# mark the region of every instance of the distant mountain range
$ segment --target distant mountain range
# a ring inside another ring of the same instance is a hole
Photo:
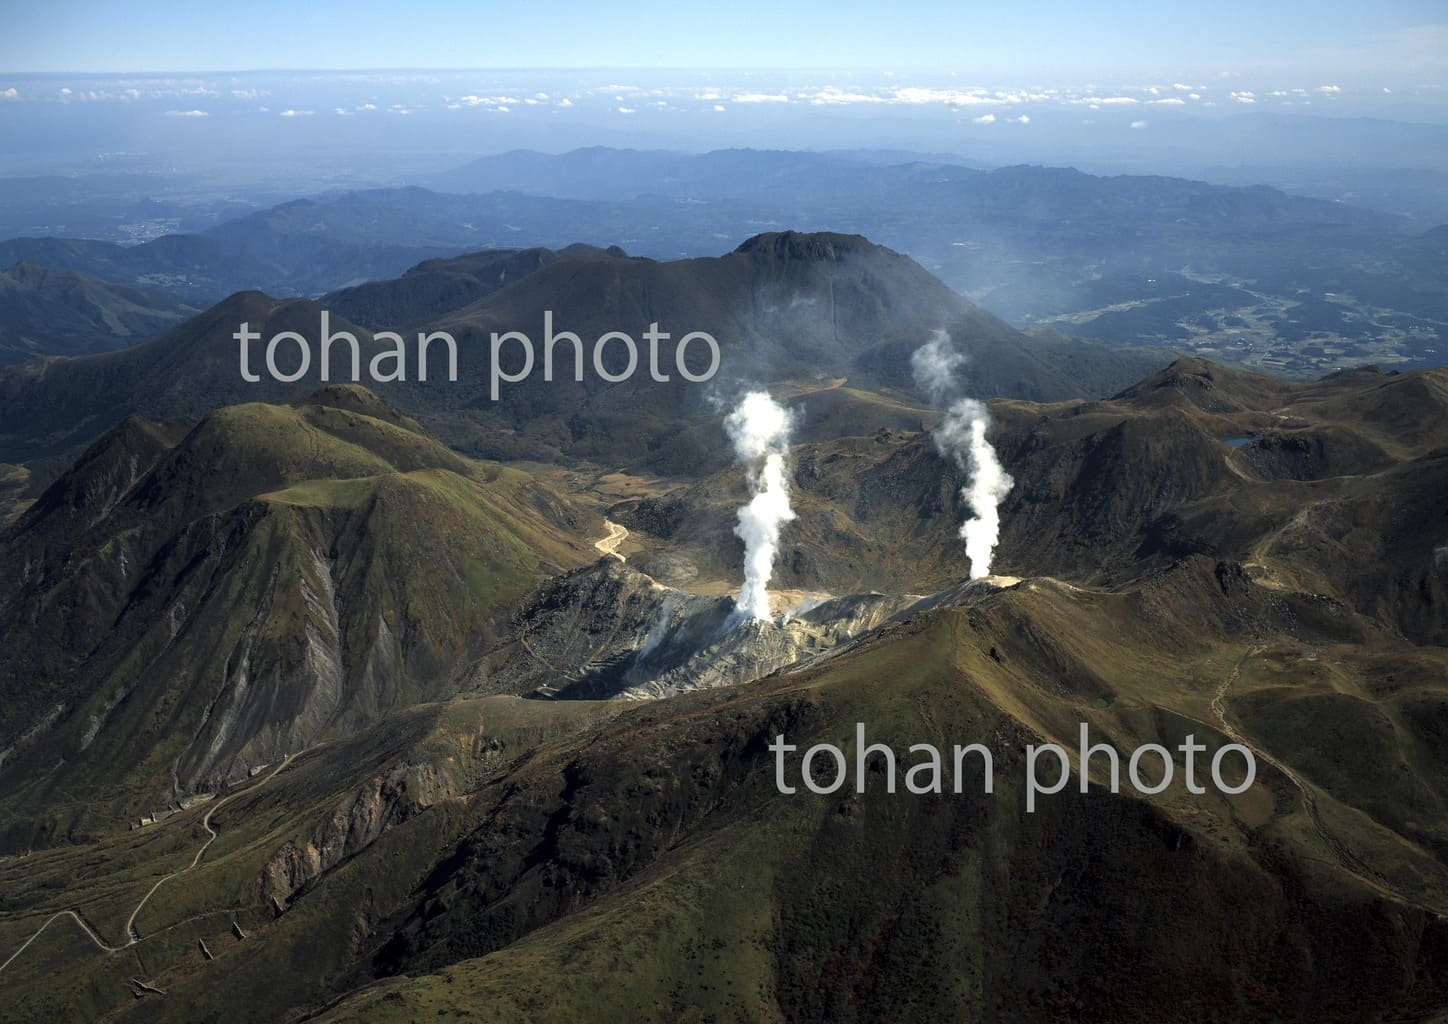
[[[71,240],[17,238],[0,244],[0,264],[21,261],[84,272],[115,283],[170,290],[194,306],[249,288],[280,296],[313,296],[397,275],[422,261],[478,249],[561,248],[577,241],[665,260],[714,254],[762,231],[794,229],[858,233],[912,256],[952,287],[1018,326],[1046,325],[1065,333],[1131,344],[1170,345],[1272,372],[1309,377],[1369,361],[1406,367],[1434,365],[1448,349],[1448,311],[1439,282],[1448,274],[1448,251],[1406,218],[1261,187],[1227,187],[1162,176],[1097,177],[1069,169],[1019,166],[987,171],[943,161],[892,162],[888,155],[727,150],[698,155],[589,148],[559,155],[518,152],[485,158],[436,178],[437,184],[471,193],[454,195],[420,188],[380,189],[284,203],[190,235],[168,236],[131,247]]]
[[[970,394],[1056,400],[1082,393],[1108,395],[1169,358],[1157,352],[1114,348],[1061,337],[1027,336],[971,305],[910,259],[856,236],[787,233],[760,235],[723,257],[661,262],[593,248],[480,254],[425,264],[395,281],[346,290],[326,297],[365,322],[334,318],[333,329],[355,331],[367,358],[381,349],[367,328],[449,330],[459,341],[459,380],[384,384],[377,389],[456,446],[497,457],[581,458],[679,471],[723,464],[708,394],[748,383],[794,379],[818,388],[847,377],[852,384],[912,393],[908,355],[936,330],[948,329],[971,361],[965,378]],[[217,406],[251,400],[282,401],[321,384],[318,358],[301,382],[242,381],[234,333],[244,321],[265,338],[284,330],[297,331],[317,347],[322,305],[245,291],[139,346],[87,358],[37,361],[0,370],[0,461],[23,462],[73,453],[132,412],[154,419],[200,416]],[[665,385],[641,376],[615,386],[590,373],[581,384],[567,374],[546,383],[540,370],[490,401],[488,334],[520,329],[541,346],[545,312],[555,315],[555,329],[575,331],[589,346],[606,331],[623,330],[640,339],[652,321],[670,332],[709,331],[723,351],[719,376],[707,387],[688,384],[677,374]]]
[[[41,355],[75,355],[133,345],[196,313],[196,309],[164,291],[116,285],[84,273],[19,263],[0,271],[0,362],[16,362]]]

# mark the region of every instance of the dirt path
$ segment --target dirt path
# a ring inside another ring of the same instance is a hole
[[[626,561],[626,557],[618,553],[617,548],[629,535],[629,531],[621,525],[605,519],[605,525],[609,532],[606,537],[595,542],[594,546],[605,555],[612,555],[621,562]]]
[[[96,931],[74,910],[60,911],[47,918],[32,936],[15,951],[0,967],[1,973],[42,934],[50,924],[61,918],[68,917],[76,922],[93,942],[105,952],[116,953],[137,944],[141,939],[134,929],[135,919],[153,895],[167,882],[196,868],[209,847],[219,836],[211,824],[213,815],[233,800],[258,789],[273,779],[298,755],[292,754],[287,756],[260,780],[227,796],[210,807],[202,819],[202,825],[209,835],[187,866],[160,878],[141,899],[130,915],[125,926],[127,941],[119,946],[112,946],[103,941]]]
[[[1247,660],[1261,651],[1255,646],[1243,656],[1217,689],[1210,706],[1220,730],[1233,741],[1251,750],[1254,756],[1277,770],[1299,790],[1311,826],[1341,867],[1381,895],[1408,905],[1426,906],[1438,914],[1445,910],[1411,898],[1395,889],[1374,869],[1345,846],[1325,825],[1318,809],[1315,791],[1296,771],[1249,740],[1228,721],[1226,710],[1226,701]]]
[[[38,930],[9,957],[0,967],[0,972],[4,971],[6,967],[23,953],[45,930],[54,921],[63,917],[68,917],[75,921],[90,939],[101,949],[109,953],[119,952],[126,948],[130,943],[125,946],[111,946],[105,943],[84,919],[73,910],[64,910],[54,914],[43,923]]]

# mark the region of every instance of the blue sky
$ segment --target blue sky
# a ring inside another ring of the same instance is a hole
[[[846,0],[695,5],[648,0],[485,3],[469,2],[368,4],[266,0],[210,5],[195,0],[120,4],[107,0],[3,1],[0,71],[206,71],[259,69],[566,67],[667,68],[949,68],[980,75],[1026,74],[1040,79],[1091,74],[1114,80],[1142,74],[1189,75],[1310,71],[1336,75],[1405,75],[1440,81],[1448,64],[1448,2],[1441,0],[1364,3],[1357,0],[1280,4],[1226,0],[1210,3],[1041,0],[1031,3],[922,2],[885,5]]]

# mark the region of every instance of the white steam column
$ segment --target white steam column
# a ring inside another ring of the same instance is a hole
[[[964,540],[972,580],[990,576],[990,564],[1000,531],[999,506],[1014,485],[986,437],[990,422],[987,406],[976,400],[962,397],[950,402],[943,420],[932,435],[941,455],[950,457],[968,477],[960,493],[974,514],[960,527],[959,536]],[[912,367],[916,381],[938,406],[958,392],[955,371],[966,360],[954,350],[947,332],[937,331],[930,341],[912,354]]]
[[[738,510],[735,532],[744,543],[744,580],[736,602],[736,617],[767,621],[771,616],[768,587],[784,524],[796,518],[790,504],[787,470],[788,440],[793,421],[790,413],[762,390],[746,394],[724,422],[738,459],[747,465],[749,482],[754,493],[750,502]]]

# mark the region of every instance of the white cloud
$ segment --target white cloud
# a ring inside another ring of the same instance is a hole
[[[1184,106],[1187,102],[1182,99],[1174,97],[1169,97],[1150,101],[1154,105],[1163,105]]]
[[[1025,114],[1023,114],[1014,120],[1018,123],[1025,125],[1030,124],[1031,120],[1029,116]]]
[[[184,118],[204,118],[209,117],[209,112],[197,109],[190,110],[170,110],[165,112],[165,116],[169,117]]]
[[[743,93],[734,95],[731,100],[736,103],[754,104],[775,103],[789,103],[789,97],[782,93]]]
[[[10,87],[0,92],[0,99],[5,99],[9,100],[18,98],[19,94],[17,89],[13,87]]]
[[[988,113],[973,119],[973,123],[980,124],[991,124],[995,122],[996,118],[994,114]]]
[[[1251,91],[1233,91],[1231,94],[1232,99],[1237,102],[1243,104],[1256,104],[1256,99],[1255,94]]]
[[[918,87],[904,87],[895,89],[893,93],[894,100],[901,103],[914,104],[945,103],[960,106],[976,105],[986,103],[1001,102],[977,91],[950,90]]]
[[[1147,127],[1148,122],[1144,120],[1138,120],[1130,122],[1130,129],[1141,129]]]
[[[76,100],[86,102],[130,102],[140,100],[175,99],[190,99],[202,97],[219,97],[222,93],[190,79],[147,79],[145,89],[130,87],[113,91],[106,89],[75,90],[69,87],[62,87],[57,90],[59,97],[64,101]],[[0,98],[17,98],[13,96],[6,97],[0,92]]]
[[[1178,91],[1188,92],[1192,91],[1192,86],[1181,83],[1174,83],[1173,88]]]
[[[335,109],[335,114],[339,116],[353,116],[353,112],[339,107]]]
[[[830,86],[811,94],[805,94],[812,105],[832,105],[878,103],[886,102],[882,97],[863,93],[846,92],[835,87]]]
[[[289,118],[312,116],[313,111],[305,110],[288,109],[281,112],[280,117]]]
[[[239,99],[255,100],[270,95],[269,91],[252,88],[246,89],[235,89],[229,90],[232,96]]]
[[[717,112],[724,112],[727,108],[721,104],[713,104],[713,110]]]
[[[566,108],[574,105],[572,99],[565,97],[558,102],[558,106]]]
[[[636,109],[624,106],[619,106],[616,111],[622,114],[632,114],[636,112]]]
[[[797,91],[795,98],[814,105],[880,104],[926,105],[937,104],[959,109],[976,106],[997,106],[1046,101],[1054,98],[1056,90],[1032,91],[1013,89],[989,89],[977,87],[965,89],[952,89],[912,86],[903,86],[874,92],[848,91],[837,86],[825,86],[817,89]]]
[[[359,111],[375,111],[377,108],[375,104],[369,103],[365,103],[354,108]]]
[[[1188,98],[1194,101],[1198,101],[1202,98],[1200,93],[1194,92],[1190,93]]]
[[[1336,85],[1321,85],[1315,91],[1321,94],[1335,94],[1341,92],[1341,88]]]
[[[1043,100],[1049,97],[1042,93],[1032,93],[1019,90],[988,90],[980,88],[956,90],[908,87],[894,89],[890,101],[915,104],[928,103],[943,103],[956,106],[1016,104],[1032,100]]]

